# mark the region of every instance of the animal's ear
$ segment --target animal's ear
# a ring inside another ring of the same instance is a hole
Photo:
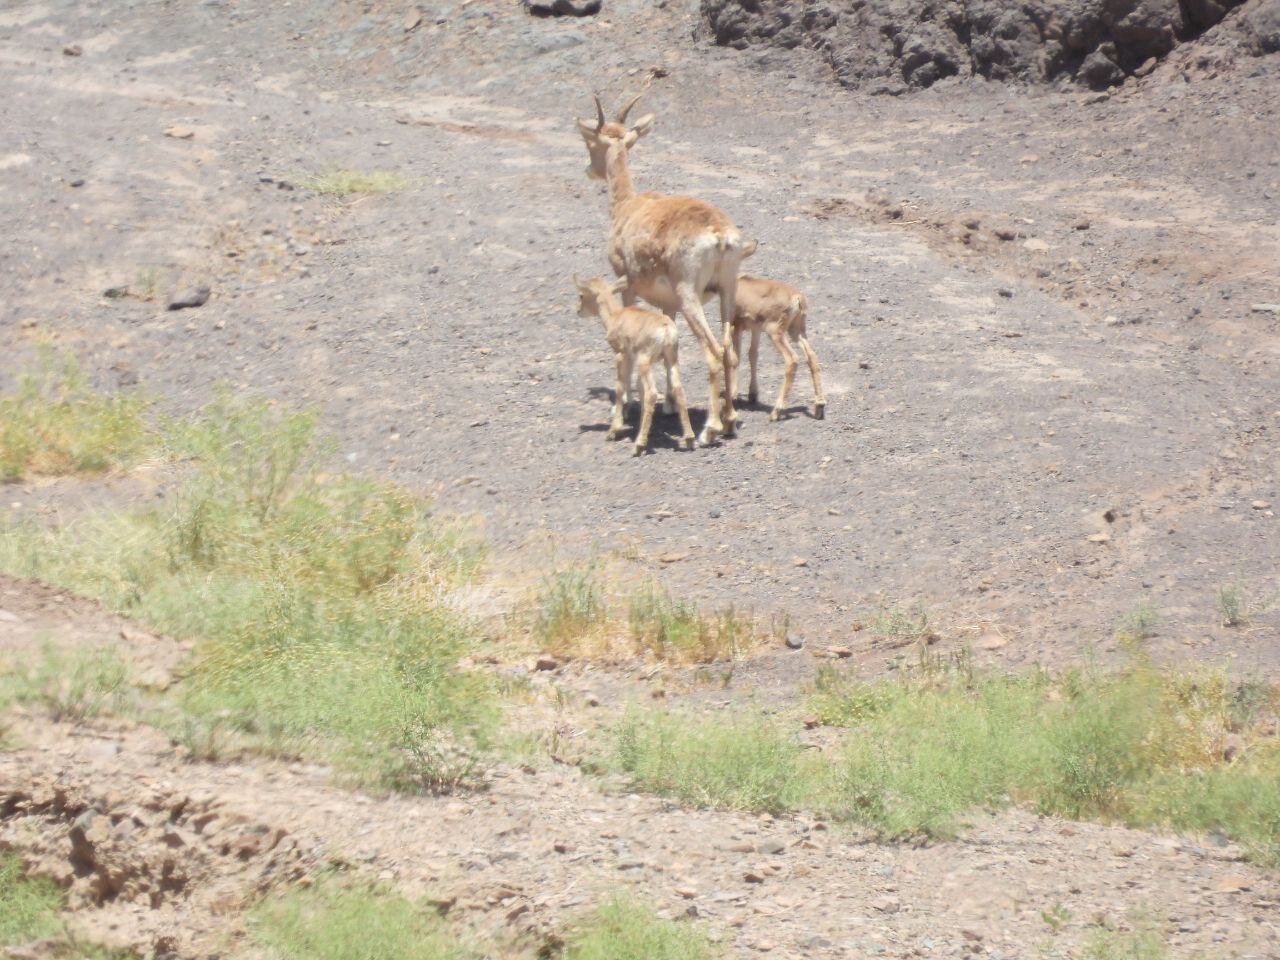
[[[595,138],[597,132],[596,127],[593,122],[579,118],[575,118],[577,127],[580,133],[584,139],[590,141]]]
[[[580,293],[584,293],[588,292],[588,288],[580,278],[574,273],[573,278],[574,284],[576,288]]]
[[[650,113],[640,118],[636,123],[628,132],[626,136],[626,143],[627,147],[631,146],[640,138],[646,135],[651,131],[656,120],[656,114]]]
[[[753,239],[743,247],[741,256],[744,259],[749,257],[756,253],[758,246],[758,240]]]
[[[610,288],[614,294],[621,294],[628,288],[629,282],[626,277],[621,277],[612,282]]]

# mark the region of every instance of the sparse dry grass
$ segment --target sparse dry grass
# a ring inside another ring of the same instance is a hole
[[[0,397],[0,482],[12,482],[35,476],[55,476],[79,473],[98,473],[130,465],[144,455],[156,442],[143,417],[150,403],[138,392],[109,395],[93,391],[73,355],[56,353],[51,347],[41,347],[36,367],[20,376],[16,393]]]
[[[411,901],[389,889],[329,876],[308,889],[288,891],[268,898],[251,912],[250,935],[282,960],[352,960],[359,957],[380,960],[474,960],[496,956],[534,956],[531,950],[515,946],[505,951],[496,943],[470,946],[433,910]],[[624,895],[611,898],[565,931],[561,960],[714,960],[721,955],[705,933],[692,923],[663,920],[647,905]]]
[[[360,194],[382,194],[400,190],[410,186],[410,179],[393,171],[380,170],[362,171],[346,168],[333,168],[321,172],[310,174],[301,179],[303,183],[320,195],[342,197]]]
[[[677,664],[709,663],[735,659],[763,642],[776,631],[763,629],[751,618],[740,614],[731,606],[708,614],[652,582],[623,587],[614,595],[609,595],[598,576],[587,567],[574,567],[550,573],[531,599],[528,613],[516,619],[529,625],[526,629],[539,650],[560,658],[632,659],[636,657]]]
[[[126,664],[110,650],[69,653],[46,646],[40,659],[33,664],[9,663],[0,675],[0,704],[7,700],[41,705],[53,721],[80,721],[108,713],[117,713],[128,708],[132,689]]]

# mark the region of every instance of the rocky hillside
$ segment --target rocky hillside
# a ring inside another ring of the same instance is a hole
[[[1002,0],[759,0],[701,0],[705,23],[716,43],[741,49],[754,45],[815,48],[827,59],[841,84],[852,86],[878,81],[883,93],[925,87],[950,76],[1043,82],[1068,77],[1098,90],[1117,84],[1132,74],[1143,75],[1180,44],[1197,39],[1234,54],[1259,55],[1280,51],[1280,0],[1073,0],[1027,0],[1013,5]]]

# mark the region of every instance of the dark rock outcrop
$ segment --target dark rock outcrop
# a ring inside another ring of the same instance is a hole
[[[1042,82],[1067,76],[1098,90],[1115,84],[1224,20],[1243,0],[1025,0],[1021,3],[993,0],[702,0],[703,21],[716,43],[741,49],[758,44],[786,48],[805,46],[819,50],[845,86],[890,79],[919,89],[951,76]],[[1280,49],[1280,0],[1246,0],[1230,18],[1240,44],[1246,51],[1260,54]]]

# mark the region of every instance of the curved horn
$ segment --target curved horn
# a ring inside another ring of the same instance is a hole
[[[597,112],[597,130],[601,129],[606,124],[606,117],[600,100],[598,94],[593,94],[593,97]]]
[[[622,107],[617,116],[616,122],[620,124],[624,124],[629,113],[642,97],[644,92],[639,93],[629,103]]]

